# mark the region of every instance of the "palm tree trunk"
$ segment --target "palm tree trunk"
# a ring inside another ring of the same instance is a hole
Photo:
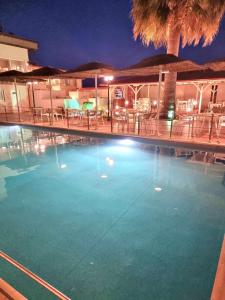
[[[177,73],[175,72],[170,72],[166,74],[165,73],[164,90],[163,100],[164,104],[161,111],[164,116],[167,116],[168,108],[169,108],[169,104],[172,103],[175,105],[176,95],[176,87]],[[167,54],[172,54],[176,56],[178,56],[179,52],[180,40],[180,31],[172,26],[169,26],[168,35],[168,39]]]

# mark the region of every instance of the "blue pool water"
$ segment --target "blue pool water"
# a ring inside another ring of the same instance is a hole
[[[205,300],[210,298],[225,228],[225,165],[212,163],[215,155],[195,151],[161,148],[157,146],[125,140],[114,140],[74,136],[15,127],[0,127],[0,249],[33,271],[73,299],[90,300],[124,299],[135,300],[143,299],[172,300],[180,299]],[[30,299],[54,299],[49,294],[6,263],[0,260],[0,277],[5,279]]]

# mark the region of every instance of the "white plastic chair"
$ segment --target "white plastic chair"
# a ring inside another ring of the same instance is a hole
[[[225,129],[225,116],[220,116],[219,119],[217,132],[217,136],[219,137],[221,132],[221,130],[224,126]]]

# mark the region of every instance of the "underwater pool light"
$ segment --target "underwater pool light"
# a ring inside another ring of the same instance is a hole
[[[114,164],[114,160],[112,158],[108,157],[106,157],[106,161],[109,166],[113,166]]]
[[[129,139],[123,139],[119,141],[119,144],[126,146],[129,146],[134,145],[135,142],[133,140]]]

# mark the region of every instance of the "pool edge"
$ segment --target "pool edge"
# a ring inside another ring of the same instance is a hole
[[[12,122],[0,121],[0,126],[16,126],[14,125],[20,126],[31,129],[33,128],[50,131],[56,132],[60,132],[66,134],[73,134],[89,136],[102,138],[119,139],[131,139],[138,142],[153,144],[160,146],[174,147],[178,147],[195,150],[203,151],[208,152],[225,153],[225,145],[214,143],[199,142],[187,141],[188,140],[183,141],[174,139],[168,139],[157,137],[153,137],[149,136],[145,137],[136,135],[121,134],[115,133],[108,133],[96,131],[88,130],[81,130],[69,128],[44,126],[44,125],[26,123],[16,122]]]

